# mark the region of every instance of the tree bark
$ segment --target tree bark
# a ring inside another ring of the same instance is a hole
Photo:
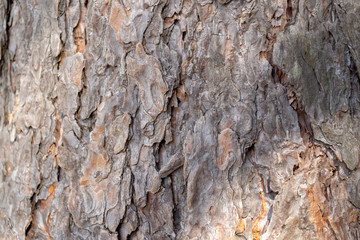
[[[360,146],[360,2],[350,0],[55,0],[0,0],[0,227],[0,239],[303,239],[360,239],[360,184],[359,156]]]

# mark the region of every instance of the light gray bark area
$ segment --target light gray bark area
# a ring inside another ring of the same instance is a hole
[[[88,0],[0,0],[0,239],[7,239],[314,239],[360,239],[360,172],[359,167],[360,145],[360,1],[350,0]]]

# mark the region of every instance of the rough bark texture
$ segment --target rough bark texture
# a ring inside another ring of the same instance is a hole
[[[0,0],[0,55],[1,59],[0,100],[0,239],[293,239],[359,239],[360,183],[359,156],[360,144],[360,2],[355,0],[71,0]]]

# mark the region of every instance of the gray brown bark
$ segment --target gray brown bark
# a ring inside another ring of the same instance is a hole
[[[33,0],[0,0],[0,56],[1,60],[0,97],[0,239],[302,239],[359,239],[360,183],[359,159],[360,105],[359,59],[360,53],[360,2],[349,0],[187,0],[57,0],[53,1]]]

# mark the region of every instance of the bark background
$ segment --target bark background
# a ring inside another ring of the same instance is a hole
[[[360,183],[359,159],[360,121],[360,77],[360,2],[355,0],[87,0],[0,0],[0,56],[1,60],[0,99],[0,239],[295,239],[359,239]]]

